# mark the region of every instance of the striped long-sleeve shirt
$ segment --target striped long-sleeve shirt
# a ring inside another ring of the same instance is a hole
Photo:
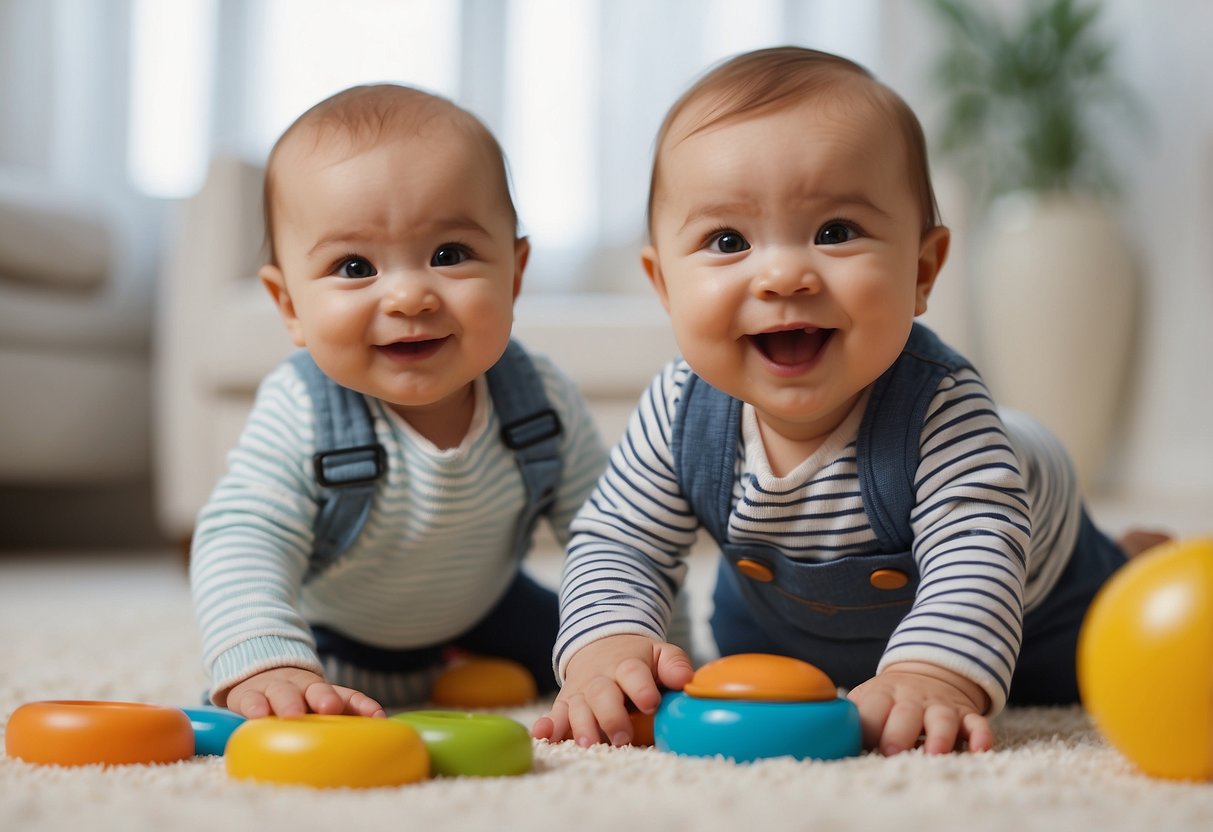
[[[933,662],[973,679],[991,696],[991,714],[1003,707],[1021,640],[1023,612],[1047,594],[1065,565],[1078,533],[1078,497],[1068,459],[1052,437],[1015,413],[1000,418],[980,377],[966,368],[943,378],[930,404],[923,426],[911,524],[920,583],[914,604],[889,641],[880,665],[909,660]],[[553,657],[561,680],[571,656],[584,645],[610,634],[635,633],[663,639],[673,598],[685,574],[684,558],[700,527],[675,473],[670,441],[675,412],[690,370],[684,361],[669,363],[643,396],[594,493],[574,522],[561,589],[562,625]],[[775,476],[768,464],[753,409],[745,405],[737,452],[732,509],[726,528],[729,542],[770,544],[794,559],[823,561],[876,549],[876,538],[864,511],[857,474],[856,439],[866,397],[810,457],[785,476]],[[1025,481],[1018,459],[1027,445],[1032,466]]]
[[[388,464],[361,536],[335,564],[305,584],[319,494],[310,463],[314,452],[313,409],[304,383],[289,364],[282,365],[264,379],[238,445],[229,455],[229,468],[199,515],[191,559],[191,585],[203,643],[204,661],[215,691],[224,690],[255,673],[277,666],[298,666],[322,672],[308,624],[323,624],[372,646],[401,649],[441,644],[464,632],[492,608],[514,579],[518,565],[512,549],[514,527],[525,503],[525,490],[513,453],[499,439],[500,428],[483,376],[475,381],[476,409],[467,436],[457,448],[437,449],[383,402],[368,398],[377,437],[386,450]],[[541,356],[532,356],[549,400],[561,420],[562,480],[548,521],[558,539],[567,541],[569,522],[588,495],[605,464],[606,452],[587,408],[572,382]]]

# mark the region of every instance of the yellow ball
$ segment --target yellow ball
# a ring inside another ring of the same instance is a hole
[[[1095,598],[1084,620],[1078,646],[1078,676],[1082,701],[1101,733],[1144,773],[1160,777],[1194,780],[1213,779],[1213,537],[1162,544],[1135,558],[1115,573]]]

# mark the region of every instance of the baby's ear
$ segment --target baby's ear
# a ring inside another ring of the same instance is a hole
[[[668,291],[655,247],[651,245],[645,245],[641,252],[641,263],[664,308],[669,312]]]
[[[946,260],[950,244],[950,230],[944,226],[935,226],[924,235],[920,244],[917,269],[915,316],[920,315],[927,311],[927,301],[936,279]]]
[[[513,296],[516,300],[522,288],[522,281],[524,272],[529,259],[530,251],[529,239],[526,237],[518,237],[515,243],[513,289]]]
[[[266,264],[259,269],[258,275],[263,285],[270,295],[295,345],[302,347],[306,346],[302,328],[286,284],[285,278],[280,268],[274,265]]]

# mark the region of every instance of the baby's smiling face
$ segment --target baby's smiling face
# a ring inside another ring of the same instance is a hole
[[[645,250],[644,263],[669,314],[683,356],[704,380],[755,407],[761,426],[797,443],[827,436],[849,412],[863,391],[893,363],[906,343],[914,316],[926,310],[926,299],[947,249],[947,229],[924,231],[919,199],[908,181],[906,150],[899,132],[879,109],[861,102],[812,100],[746,117],[727,119],[690,135],[675,122],[662,147],[652,209],[652,245]],[[696,123],[693,109],[681,121]]]
[[[386,401],[408,419],[413,412],[467,408],[471,381],[498,361],[508,341],[527,251],[526,242],[515,237],[514,215],[490,150],[453,124],[446,126],[436,117],[421,131],[400,135],[386,134],[373,142],[353,147],[337,135],[313,143],[306,134],[281,149],[276,176],[274,235],[279,264],[262,269],[262,276],[298,346],[306,346],[325,373],[342,385]]]

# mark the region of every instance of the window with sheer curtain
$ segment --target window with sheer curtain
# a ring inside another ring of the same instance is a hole
[[[374,81],[407,82],[447,96],[479,115],[500,139],[509,160],[523,230],[533,244],[528,291],[626,291],[642,287],[637,265],[653,137],[665,110],[695,76],[719,59],[746,49],[796,42],[842,52],[870,64],[877,54],[879,0],[858,0],[841,7],[822,0],[346,0],[339,5],[323,0],[131,0],[132,82],[127,166],[136,189],[160,197],[184,197],[200,184],[211,155],[234,152],[259,160],[290,121],[314,102],[348,85]]]

